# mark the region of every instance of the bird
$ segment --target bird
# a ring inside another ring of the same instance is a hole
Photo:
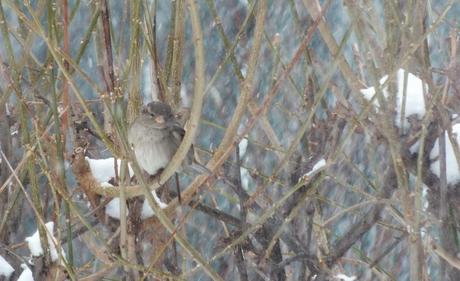
[[[153,176],[160,172],[168,165],[183,140],[185,133],[184,129],[177,120],[171,108],[168,104],[158,101],[153,101],[143,107],[140,115],[129,125],[128,132],[128,141],[132,148],[136,159],[140,167],[150,175]],[[191,166],[195,171],[202,173],[208,173],[207,168],[202,165],[196,160],[193,145],[192,145],[185,158],[180,169]]]

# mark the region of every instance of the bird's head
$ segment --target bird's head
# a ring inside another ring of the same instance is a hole
[[[170,106],[165,103],[157,101],[154,101],[149,103],[143,108],[142,113],[146,115],[153,120],[156,124],[161,125],[162,125],[174,120],[174,115]]]

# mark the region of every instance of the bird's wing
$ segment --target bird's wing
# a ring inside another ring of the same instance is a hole
[[[172,137],[172,141],[179,147],[185,135],[185,130],[177,123],[168,126],[168,128]],[[193,145],[192,145],[188,152],[185,160],[187,164],[191,164],[194,158],[194,154]]]
[[[173,124],[169,126],[168,125],[168,129],[170,133],[171,133],[178,142],[178,144],[180,144],[185,135],[185,130],[178,124]]]

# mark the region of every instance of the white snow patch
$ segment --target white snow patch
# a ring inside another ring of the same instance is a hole
[[[120,212],[121,206],[120,207],[121,202],[119,198],[118,197],[114,197],[106,206],[105,211],[106,215],[119,220],[121,216]],[[130,214],[129,213],[129,212],[126,208],[126,215]]]
[[[420,142],[418,139],[409,149],[410,153],[413,154],[418,152],[420,147]]]
[[[218,108],[222,107],[223,102],[222,95],[218,90],[216,87],[211,87],[209,91],[209,96],[211,97],[214,102],[216,106],[216,108]]]
[[[336,279],[346,281],[353,281],[357,279],[357,277],[356,276],[352,276],[350,277],[344,274],[340,274],[342,273],[338,274],[335,277]]]
[[[114,158],[112,157],[104,159],[92,159],[88,157],[84,157],[89,164],[92,174],[98,182],[108,182],[111,178],[115,178],[115,171]],[[118,174],[120,174],[121,160],[117,159]],[[135,174],[134,173],[130,165],[128,165],[129,173],[131,175]]]
[[[324,158],[321,159],[314,165],[312,169],[309,173],[310,174],[325,166],[326,164],[326,162]]]
[[[251,176],[247,168],[242,167],[240,168],[241,178],[241,182],[243,189],[248,190],[249,190]]]
[[[240,158],[244,156],[247,150],[248,144],[248,140],[247,138],[243,138],[239,143],[238,145],[239,147],[239,156]]]
[[[326,165],[326,160],[323,158],[316,162],[315,164],[311,170],[299,178],[299,182],[305,180],[311,175],[317,171],[322,168]]]
[[[406,99],[404,111],[404,119],[412,115],[416,115],[420,119],[424,116],[425,112],[424,86],[425,88],[425,92],[428,92],[428,86],[419,78],[408,71],[407,84],[404,83],[405,70],[400,68],[397,72],[397,109],[396,107],[397,114],[395,122],[398,127],[401,127],[401,115],[404,96],[404,89],[407,88],[406,93]],[[371,100],[376,93],[375,87],[368,87],[370,88],[360,90],[363,95],[367,100]],[[388,80],[388,75],[384,75],[379,81],[380,85],[382,85]],[[388,99],[388,84],[382,90],[384,97]],[[403,129],[407,129],[409,126],[408,121],[404,121]],[[379,107],[377,96],[373,102],[376,107]]]
[[[34,281],[32,272],[29,267],[25,264],[21,264],[21,268],[23,268],[23,271],[17,280],[18,281]]]
[[[241,68],[241,73],[244,78],[246,78],[248,69],[248,66],[245,64],[243,64]]]
[[[53,223],[52,221],[45,224],[48,241],[48,246],[49,244],[50,250],[51,260],[54,261],[58,260],[59,256],[59,255],[56,248],[57,242],[56,238],[53,235],[54,225],[54,221]],[[38,230],[31,236],[25,238],[25,240],[28,244],[29,249],[33,257],[34,256],[39,256],[43,255],[44,252],[42,247]],[[65,258],[65,252],[61,248],[61,252],[64,258]]]
[[[120,204],[121,204],[120,198],[116,197],[115,197],[106,205],[105,212],[107,215],[115,219],[119,219],[121,218],[121,214],[120,212],[121,208]],[[154,216],[155,212],[154,211],[150,206],[147,200],[145,199],[143,203],[142,209],[141,212],[141,219],[146,219],[151,217]],[[167,207],[168,205],[160,200],[155,191],[152,191],[152,195],[159,206],[163,209]],[[129,213],[129,210],[126,210],[126,214],[128,217]]]
[[[456,183],[460,181],[460,176],[458,163],[455,154],[454,149],[446,131],[443,137],[445,137],[446,149],[445,153],[446,155],[446,176],[448,184],[452,184]],[[452,132],[454,140],[456,140],[457,144],[460,144],[460,124],[456,124],[452,126]],[[430,153],[430,159],[434,159],[439,157],[439,139],[437,139]],[[438,158],[437,160],[432,163],[430,167],[431,171],[439,177],[440,175],[440,162]]]
[[[114,187],[111,183],[107,182],[101,182],[100,185],[102,187]]]
[[[11,112],[9,108],[8,103],[5,103],[5,112],[7,116],[10,116],[11,114]]]
[[[192,104],[192,98],[187,94],[187,90],[185,85],[183,84],[181,84],[180,92],[180,96],[182,101],[182,106],[185,107],[191,108]]]
[[[424,183],[422,186],[422,197],[423,211],[428,211],[429,204],[428,197],[428,188]]]
[[[154,216],[155,212],[154,211],[149,204],[147,199],[145,199],[143,203],[143,205],[141,213],[141,219],[145,219]],[[162,209],[166,208],[168,205],[160,200],[155,191],[152,191],[153,198],[160,207]]]
[[[0,254],[0,276],[5,276],[7,280],[15,270],[14,269]]]

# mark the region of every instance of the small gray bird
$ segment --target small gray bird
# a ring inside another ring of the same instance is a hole
[[[134,151],[136,159],[141,168],[151,175],[156,175],[160,170],[165,168],[170,161],[180,145],[185,134],[185,131],[178,122],[175,117],[170,106],[162,102],[154,101],[143,107],[142,112],[130,125],[128,131],[128,140]],[[182,166],[190,166],[199,172],[206,172],[206,168],[195,161],[193,146],[188,152],[183,162]],[[191,165],[195,163],[199,165]]]

